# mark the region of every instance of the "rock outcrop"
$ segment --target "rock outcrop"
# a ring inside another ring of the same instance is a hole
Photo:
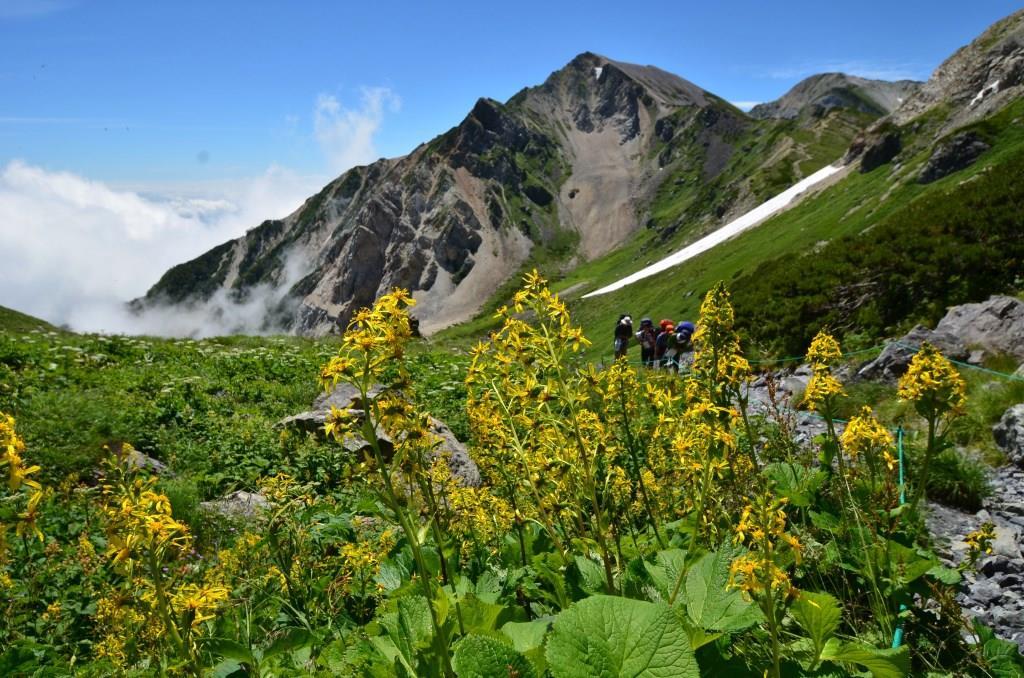
[[[1018,404],[1006,409],[1000,420],[993,428],[993,436],[996,443],[1003,451],[1009,461],[1024,470],[1024,404]]]
[[[308,431],[320,430],[334,408],[347,411],[353,416],[361,419],[368,404],[363,402],[359,391],[349,384],[339,383],[332,391],[318,396],[310,410],[285,418],[277,424],[282,427],[294,427]],[[433,453],[446,455],[451,475],[467,485],[475,487],[481,484],[480,474],[465,445],[459,441],[449,427],[440,420],[429,417],[430,433],[439,441]],[[350,435],[343,438],[342,445],[351,455],[362,455],[370,449],[370,442],[358,435]],[[395,444],[385,431],[378,429],[376,434],[386,460],[391,458]],[[367,394],[369,399],[375,399],[385,392],[384,386],[374,385]]]
[[[921,171],[917,182],[924,184],[931,183],[963,169],[974,163],[983,153],[989,149],[990,145],[978,137],[976,133],[969,132],[956,135],[947,141],[937,146],[932,155]]]
[[[927,342],[937,347],[945,356],[959,360],[965,360],[969,355],[967,348],[959,335],[941,329],[931,330],[919,324],[900,339],[889,343],[878,357],[862,365],[856,372],[856,378],[893,382],[906,372],[911,360],[923,343]]]
[[[1024,302],[1017,298],[999,295],[982,302],[951,307],[936,328],[936,332],[946,333],[957,337],[968,346],[976,346],[992,354],[1003,354],[1012,356],[1018,360],[1024,360]]]
[[[228,494],[218,499],[199,503],[200,509],[215,515],[234,520],[249,522],[257,519],[270,508],[270,503],[262,494],[243,491],[239,490]]]
[[[968,45],[962,48],[941,64],[928,81],[909,96],[893,113],[892,120],[898,124],[904,124],[941,105],[947,108],[940,134],[988,116],[1024,93],[1024,9],[1018,11],[996,23]]]

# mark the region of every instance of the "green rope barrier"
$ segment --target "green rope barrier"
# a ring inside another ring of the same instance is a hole
[[[981,366],[959,361],[946,356],[947,360],[953,364],[962,367],[989,374],[1013,381],[1024,381],[1024,376],[1015,374],[1002,372]],[[908,350],[919,351],[921,347],[897,341],[892,343]]]

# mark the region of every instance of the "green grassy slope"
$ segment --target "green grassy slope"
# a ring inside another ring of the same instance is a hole
[[[34,330],[53,331],[58,329],[53,325],[45,321],[6,307],[0,305],[0,331],[26,333]]]
[[[656,261],[705,235],[720,222],[716,214],[728,208],[739,195],[741,186],[759,203],[786,189],[793,183],[834,161],[845,151],[854,135],[870,120],[869,116],[849,111],[834,111],[821,119],[752,121],[742,133],[730,140],[737,148],[721,172],[709,182],[703,182],[699,176],[704,156],[691,158],[677,157],[663,169],[665,173],[648,209],[648,226],[613,251],[597,259],[579,264],[573,257],[574,249],[572,241],[561,247],[536,248],[523,267],[523,273],[537,267],[559,290],[576,289],[577,293],[597,287],[600,280],[610,282]],[[441,332],[434,340],[446,344],[465,344],[495,327],[494,311],[508,300],[519,285],[520,277],[516,276],[497,290],[474,319]],[[695,152],[692,140],[681,134],[672,144],[676,152]],[[655,148],[654,152],[664,151],[663,145]]]
[[[732,240],[667,272],[602,297],[573,300],[569,306],[595,345],[588,354],[592,358],[611,353],[611,327],[620,312],[678,319],[695,317],[703,294],[717,279],[731,282],[738,310],[758,310],[769,316],[780,301],[760,281],[800,280],[801,287],[790,292],[801,296],[804,313],[787,315],[800,323],[800,334],[782,337],[782,342],[771,342],[754,331],[755,337],[764,348],[793,350],[827,318],[827,305],[815,311],[814,296],[827,293],[838,282],[823,262],[839,262],[845,248],[867,249],[877,236],[871,230],[881,224],[921,237],[948,211],[960,210],[968,197],[984,190],[992,209],[962,215],[979,234],[987,227],[978,220],[1007,217],[1002,230],[1014,231],[1012,224],[1021,222],[1020,189],[1013,180],[1024,157],[1024,125],[1020,124],[1024,102],[1017,102],[991,119],[974,126],[994,145],[975,165],[927,186],[916,183],[917,172],[930,155],[930,146],[911,139],[905,145],[910,149],[893,182],[891,164],[867,174],[853,173],[820,194]],[[631,265],[611,257],[584,265],[556,285],[559,290],[577,286],[580,293],[606,284],[643,267],[677,248],[673,247]],[[916,315],[932,318],[937,307],[934,303],[917,314],[915,308],[896,309],[903,313],[869,325],[874,333],[885,333]],[[969,285],[951,285],[941,303],[961,303],[980,290]],[[1018,284],[1013,273],[1009,271],[983,292],[1010,289]],[[813,252],[817,261],[813,278],[806,277],[808,260],[799,256]],[[917,273],[935,272],[935,266],[925,258],[912,267]],[[830,242],[854,235],[860,239],[830,246]],[[742,319],[749,333],[758,317]],[[933,289],[944,289],[942,281],[931,284]],[[771,330],[784,333],[786,329],[775,325]],[[918,223],[915,213],[930,223]],[[969,187],[956,189],[969,180]],[[970,268],[960,273],[971,276]],[[843,329],[855,329],[855,322]]]

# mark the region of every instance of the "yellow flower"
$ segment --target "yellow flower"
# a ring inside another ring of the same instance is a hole
[[[171,606],[179,614],[183,615],[194,630],[203,622],[214,618],[216,610],[228,599],[228,590],[221,586],[200,586],[196,584],[185,584],[177,588],[171,600]]]
[[[816,372],[829,369],[837,364],[842,356],[839,344],[831,335],[822,329],[813,339],[807,353],[806,358],[812,369]]]
[[[845,394],[842,385],[837,379],[827,372],[814,372],[808,384],[803,399],[804,404],[812,411],[824,412],[829,410],[833,404],[835,398]]]
[[[846,453],[855,460],[860,456],[874,455],[880,452],[884,455],[886,450],[893,444],[892,434],[875,419],[870,407],[864,406],[858,416],[851,418],[840,437],[840,441]]]
[[[938,349],[926,341],[913,358],[907,371],[901,378],[898,385],[898,396],[902,399],[914,402],[919,413],[929,419],[937,417],[947,412],[956,414],[961,411],[966,401],[966,386],[962,377],[949,360],[944,357]]]

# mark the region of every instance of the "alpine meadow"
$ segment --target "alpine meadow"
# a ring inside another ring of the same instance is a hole
[[[0,498],[0,674],[7,676],[348,676],[425,678],[994,677],[1024,676],[1024,11],[939,4],[927,20],[895,7],[883,26],[806,8],[740,8],[662,9],[642,19],[610,5],[570,13],[560,7],[497,8],[493,23],[474,6],[339,9],[324,3],[152,7],[18,1],[0,11],[8,102],[0,108]],[[694,62],[693,42],[706,30],[704,75],[731,93],[791,81],[775,100],[735,101],[662,69],[583,50],[534,87],[512,81],[550,57],[555,24],[566,43]],[[479,98],[456,125],[437,135],[434,110],[447,112],[479,75],[510,98]],[[791,24],[785,39],[721,46],[774,12]],[[332,60],[353,86],[365,78],[359,107],[346,106]],[[240,176],[268,157],[274,170],[247,188]],[[375,158],[414,133],[426,139],[400,156]],[[382,54],[377,27],[387,24],[394,53]],[[257,205],[290,208],[243,223]],[[312,116],[293,112],[318,87]],[[296,206],[284,198],[299,185],[309,197]],[[960,33],[985,16],[980,35]]]

